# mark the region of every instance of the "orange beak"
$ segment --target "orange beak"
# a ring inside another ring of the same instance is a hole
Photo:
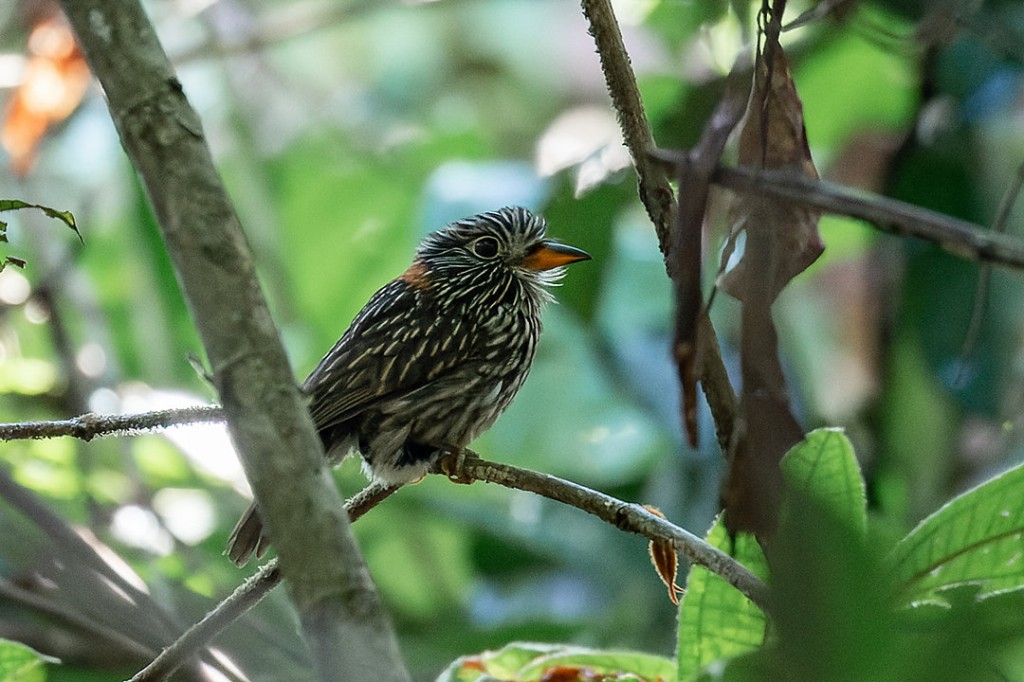
[[[584,251],[571,246],[552,241],[546,240],[533,248],[522,262],[522,266],[528,269],[538,271],[548,270],[563,265],[585,260],[590,260],[591,256]]]

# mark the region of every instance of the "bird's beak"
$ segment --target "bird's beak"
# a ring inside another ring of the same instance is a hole
[[[542,271],[579,261],[590,260],[591,256],[583,250],[553,241],[546,240],[533,248],[522,262],[522,266],[528,269],[536,271]]]

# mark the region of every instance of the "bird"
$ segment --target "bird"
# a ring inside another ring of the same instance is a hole
[[[568,264],[592,258],[585,251],[548,238],[546,219],[520,207],[506,207],[453,222],[423,237],[408,268],[374,294],[301,386],[330,465],[336,465],[354,451],[362,457],[364,472],[371,481],[396,486],[420,479],[447,454],[459,454],[503,413],[522,386],[532,366],[541,329],[541,310],[553,297],[547,288],[560,283]],[[261,558],[269,545],[255,501],[242,516],[229,537],[226,555],[241,567],[254,555]]]

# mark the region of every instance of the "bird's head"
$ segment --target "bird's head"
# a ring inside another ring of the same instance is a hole
[[[410,270],[421,268],[433,287],[449,288],[454,296],[490,295],[496,298],[495,302],[513,301],[522,294],[538,303],[551,298],[542,287],[556,285],[564,275],[564,266],[574,262],[590,259],[590,255],[579,249],[546,238],[547,222],[542,218],[519,206],[506,208],[478,214],[452,223],[426,236],[418,247],[414,264]]]

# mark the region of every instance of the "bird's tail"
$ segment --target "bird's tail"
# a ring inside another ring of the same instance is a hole
[[[254,554],[257,558],[261,558],[265,553],[269,543],[268,539],[263,533],[263,524],[254,501],[243,514],[232,531],[228,539],[226,553],[230,560],[240,567],[245,565]]]

